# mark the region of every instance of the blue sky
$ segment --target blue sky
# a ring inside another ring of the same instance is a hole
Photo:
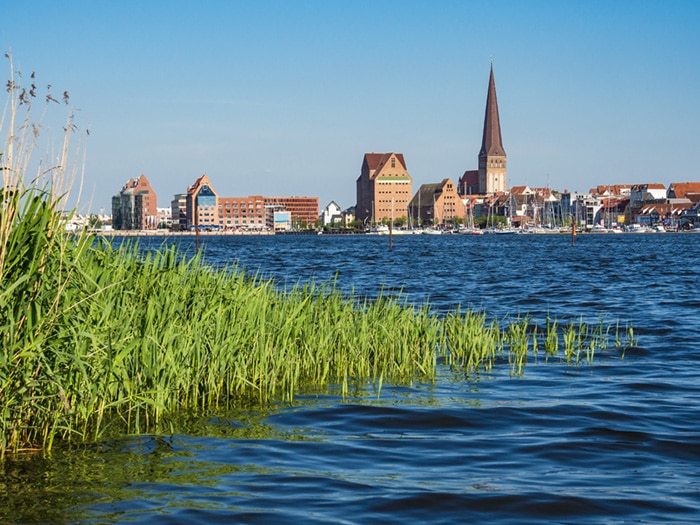
[[[490,62],[493,58],[504,144],[508,157],[508,183],[583,192],[599,184],[700,181],[700,1],[359,1],[355,0],[283,1],[36,1],[3,3],[0,10],[0,46],[12,52],[16,70],[36,71],[40,84],[51,83],[57,93],[69,90],[80,128],[90,130],[82,202],[93,211],[110,210],[110,199],[130,177],[146,174],[163,206],[205,172],[221,196],[276,195],[318,195],[321,208],[334,199],[343,209],[355,203],[355,184],[365,152],[403,152],[415,187],[449,177],[455,182],[464,170],[477,168]]]

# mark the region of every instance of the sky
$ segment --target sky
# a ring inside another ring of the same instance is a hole
[[[455,183],[465,170],[477,169],[490,67],[494,70],[504,147],[508,156],[508,184],[582,192],[601,184],[700,182],[700,2],[694,0],[541,1],[397,0],[117,1],[85,0],[13,2],[0,1],[0,44],[26,79],[30,71],[56,94],[68,90],[85,159],[79,211],[111,212],[111,198],[130,179],[145,173],[157,194],[159,207],[163,207],[205,173],[220,196],[318,196],[321,209],[333,200],[344,209],[352,205],[365,152],[402,152],[415,187],[449,178]],[[61,127],[45,126],[48,135]],[[1,66],[9,78],[7,59]]]

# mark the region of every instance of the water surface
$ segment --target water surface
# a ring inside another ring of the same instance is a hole
[[[485,520],[491,523],[697,523],[700,519],[700,392],[699,380],[700,234],[582,235],[572,247],[568,236],[395,236],[391,251],[387,236],[262,236],[210,237],[199,239],[207,261],[217,265],[239,264],[250,272],[274,278],[283,287],[299,282],[333,280],[344,292],[371,297],[402,294],[410,303],[430,302],[438,315],[460,306],[486,310],[493,317],[528,315],[537,320],[554,318],[632,323],[640,342],[623,356],[614,347],[596,355],[594,365],[573,366],[541,357],[528,363],[523,377],[512,376],[507,362],[477,377],[461,377],[443,368],[436,383],[384,387],[381,393],[360,390],[344,401],[333,388],[298,396],[294,405],[250,412],[193,414],[187,434],[132,437],[84,448],[5,461],[0,472],[0,521],[74,523],[459,523]],[[194,238],[176,238],[183,249],[194,249]],[[164,239],[141,239],[144,246],[159,246]]]

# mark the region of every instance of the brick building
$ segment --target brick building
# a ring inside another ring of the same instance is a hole
[[[466,207],[455,186],[450,179],[447,178],[438,183],[424,184],[418,190],[408,206],[409,216],[413,220],[418,220],[421,225],[442,225],[454,223],[456,218],[463,222],[466,217]]]
[[[357,202],[355,212],[356,218],[361,221],[380,222],[384,219],[389,220],[407,216],[407,208],[412,195],[412,179],[408,173],[403,154],[399,153],[367,153],[364,157],[360,175],[356,182],[356,194]]]
[[[157,211],[157,197],[146,176],[142,174],[139,178],[129,180],[118,194],[112,197],[112,225],[115,230],[145,230],[156,229],[159,223]]]
[[[211,230],[228,230],[247,229],[260,230],[271,227],[274,211],[288,211],[294,225],[314,225],[319,216],[318,197],[267,197],[260,195],[244,197],[220,197],[206,175],[202,175],[188,189],[185,199],[185,220],[179,225],[179,229],[194,229],[197,223],[200,229]],[[182,207],[182,200],[176,196],[177,202],[173,200],[173,209]]]

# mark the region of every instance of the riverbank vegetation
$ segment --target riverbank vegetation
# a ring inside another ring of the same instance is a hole
[[[357,386],[373,385],[379,392],[384,382],[434,381],[438,366],[450,366],[468,373],[490,368],[500,360],[510,364],[514,373],[521,373],[528,359],[542,349],[547,358],[575,363],[593,358],[594,351],[610,343],[623,348],[633,343],[634,333],[600,324],[590,328],[581,322],[562,326],[552,321],[540,328],[522,317],[508,322],[487,319],[484,313],[456,311],[445,316],[434,316],[429,305],[414,306],[401,299],[382,297],[373,301],[343,295],[331,284],[302,284],[286,290],[237,268],[213,269],[199,255],[185,256],[172,247],[144,254],[133,244],[115,250],[108,241],[65,231],[65,197],[75,177],[68,169],[69,138],[77,131],[70,118],[57,165],[38,167],[36,176],[28,177],[32,148],[40,128],[31,122],[29,92],[12,81],[8,84],[9,102],[0,127],[8,136],[0,160],[3,178],[0,225],[0,454],[34,448],[49,449],[57,442],[84,442],[127,433],[173,431],[173,414],[293,401],[298,390],[336,385],[345,397]],[[27,112],[20,123],[15,121],[23,108]]]

